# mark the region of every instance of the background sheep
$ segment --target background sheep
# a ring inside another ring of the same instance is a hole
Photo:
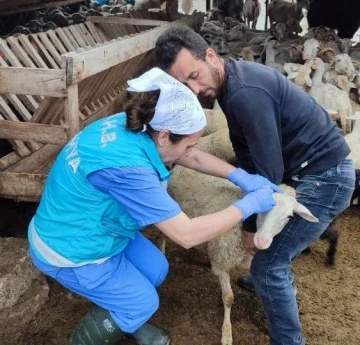
[[[256,29],[256,26],[259,15],[260,15],[261,7],[259,0],[246,0],[243,9],[243,13],[245,21],[248,27],[251,27],[252,29]],[[250,26],[250,22],[252,22],[252,25]]]
[[[325,70],[325,66],[323,61],[319,58],[315,58],[311,60],[314,62],[313,68],[316,68],[316,70],[312,80],[312,85],[308,93],[321,105],[328,110],[335,110],[339,116],[333,119],[340,122],[340,127],[346,130],[347,121],[347,117],[352,115],[352,107],[350,99],[347,93],[330,84],[326,84],[322,82],[322,80]]]
[[[308,0],[298,0],[297,3],[290,3],[283,0],[274,0],[269,4],[268,9],[268,14],[270,22],[270,26],[273,22],[282,23],[287,23],[287,21],[291,19],[295,19],[299,21],[303,18],[302,10],[303,8],[308,9]]]

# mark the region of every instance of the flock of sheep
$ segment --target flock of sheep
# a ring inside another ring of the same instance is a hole
[[[260,4],[258,0],[246,0],[242,12],[245,23],[239,20],[242,17],[226,17],[224,11],[214,8],[208,12],[206,19],[201,28],[200,32],[207,42],[220,55],[226,57],[241,58],[245,60],[258,62],[274,68],[281,73],[288,76],[294,83],[307,92],[322,105],[345,132],[351,130],[349,118],[360,108],[360,43],[353,42],[348,38],[340,38],[335,31],[326,27],[313,27],[305,34],[300,36],[302,29],[299,23],[303,16],[303,9],[308,9],[308,0],[299,0],[295,3],[279,0],[275,0],[270,3],[267,10],[271,25],[269,30],[256,30],[255,26],[260,13]]]

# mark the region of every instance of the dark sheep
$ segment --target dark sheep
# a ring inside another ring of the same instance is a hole
[[[352,202],[356,201],[357,199],[357,205],[360,206],[360,169],[356,169],[355,172],[356,172],[356,176],[355,189],[352,196]]]
[[[307,16],[309,27],[325,26],[334,29],[338,29],[338,36],[341,38],[352,38],[360,26],[360,0],[312,0],[310,3],[309,10]]]
[[[326,254],[327,254],[326,264],[330,266],[334,266],[335,264],[335,257],[337,250],[339,234],[338,233],[331,223],[323,233],[320,237],[320,239],[324,240],[329,242],[329,247]],[[311,250],[310,247],[308,247],[301,253],[305,254],[309,254]]]
[[[233,17],[243,22],[242,13],[244,4],[244,0],[218,0],[217,3],[217,8],[221,10],[224,13],[226,17],[228,16]]]

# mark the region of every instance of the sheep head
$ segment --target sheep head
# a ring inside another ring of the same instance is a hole
[[[303,205],[297,201],[295,197],[286,193],[281,194],[279,193],[274,193],[274,196],[276,203],[275,207],[270,211],[262,214],[258,214],[257,219],[257,231],[254,237],[254,244],[259,249],[267,249],[271,244],[274,236],[280,233],[294,215],[295,214],[310,222],[318,222],[319,220]]]
[[[306,61],[317,56],[319,51],[320,51],[320,44],[319,40],[313,38],[309,38],[311,39],[308,39],[304,42],[303,49],[302,57],[304,61]]]
[[[334,64],[335,70],[337,72],[340,74],[344,74],[348,76],[352,81],[356,75],[356,70],[349,55],[347,54],[338,54],[336,56]]]

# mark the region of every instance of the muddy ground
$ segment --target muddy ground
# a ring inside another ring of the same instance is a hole
[[[351,207],[337,220],[336,227],[340,234],[340,238],[336,264],[334,268],[326,266],[324,262],[327,246],[325,242],[319,241],[313,246],[310,254],[303,255],[296,260],[294,267],[298,289],[298,301],[305,335],[308,345],[360,345],[360,207]],[[171,270],[167,279],[159,291],[161,298],[161,307],[153,318],[152,323],[163,328],[169,332],[174,345],[211,345],[220,344],[221,329],[223,314],[220,289],[216,277],[212,275],[207,257],[195,250],[187,251],[172,243],[167,245],[167,255],[170,262]],[[50,292],[49,300],[31,323],[19,334],[7,334],[7,341],[0,345],[66,345],[72,331],[80,319],[91,306],[86,300],[67,291],[54,281],[49,279]],[[240,270],[232,273],[235,298],[232,315],[234,344],[251,345],[268,343],[267,329],[261,304],[257,297],[236,287],[235,280],[239,273],[246,273]],[[1,218],[0,227],[0,236],[25,237],[27,224],[35,210],[36,204],[18,203],[0,199]],[[157,233],[149,231],[149,237],[157,241]],[[19,335],[20,341],[13,342]]]

